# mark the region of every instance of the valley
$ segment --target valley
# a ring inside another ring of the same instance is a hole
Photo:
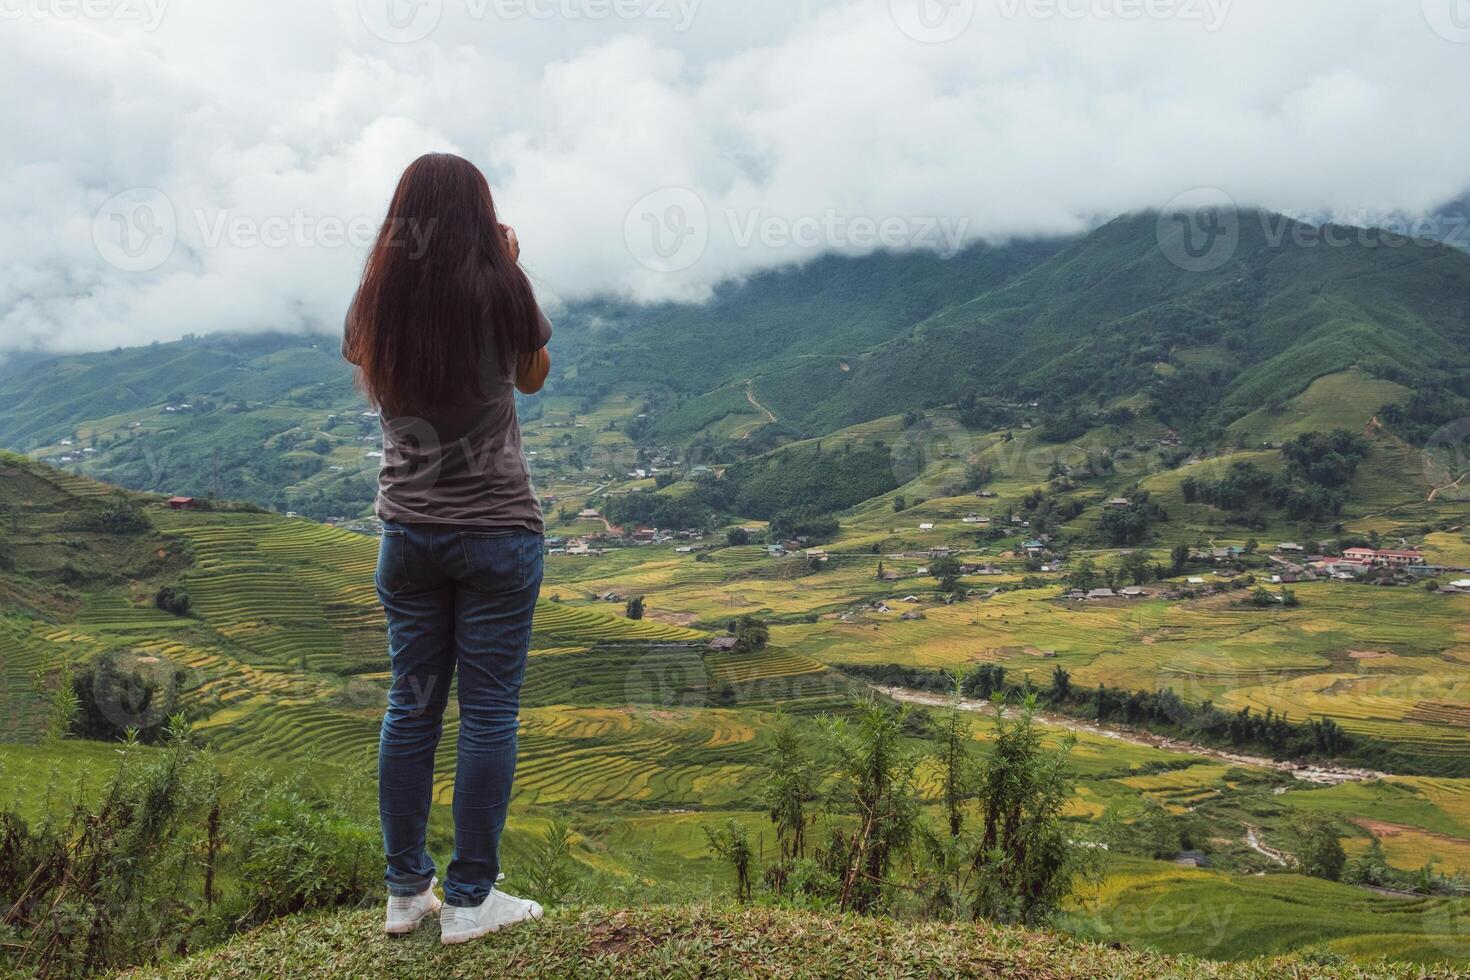
[[[515,805],[506,847],[511,875],[555,819],[571,823],[575,868],[592,889],[627,901],[723,899],[732,885],[704,836],[735,818],[750,829],[759,864],[777,849],[763,798],[776,732],[789,721],[814,745],[825,718],[851,715],[854,696],[875,691],[912,705],[911,739],[935,729],[949,702],[944,671],[964,670],[976,752],[990,752],[989,694],[1036,695],[1048,746],[1074,740],[1068,828],[1108,844],[1103,876],[1070,901],[1059,926],[1082,938],[1230,960],[1292,952],[1411,963],[1470,962],[1470,589],[1470,505],[1456,420],[1470,415],[1470,257],[1449,249],[1315,251],[1249,241],[1220,273],[1183,275],[1143,244],[1140,218],[1123,218],[1081,239],[975,248],[947,262],[914,255],[822,260],[722,288],[708,306],[635,308],[612,300],[574,305],[557,318],[556,371],[545,395],[521,403],[525,445],[547,518],[547,569],[527,673]],[[105,744],[129,728],[158,729],[175,709],[230,772],[299,773],[365,812],[388,668],[373,583],[377,424],[327,337],[214,337],[44,361],[1,377],[0,514],[0,650],[6,732],[0,763],[14,805],[38,816],[61,791],[92,792],[111,761]],[[140,680],[148,703],[101,703],[93,739],[50,737],[50,698],[66,676],[105,664]],[[1299,827],[1319,817],[1334,829],[1350,862],[1341,882],[1301,873]],[[453,701],[438,755],[432,847],[447,853],[456,721]],[[917,776],[926,817],[938,819],[942,787],[930,763]],[[738,641],[745,621],[765,626],[766,642]],[[162,608],[165,589],[189,598],[183,614]]]

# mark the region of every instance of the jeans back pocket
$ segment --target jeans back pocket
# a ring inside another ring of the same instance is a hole
[[[379,591],[390,595],[404,591],[412,585],[412,578],[409,572],[408,544],[406,532],[402,529],[384,528],[380,542],[379,554],[375,577],[375,584]]]
[[[461,532],[460,540],[465,566],[463,584],[483,594],[499,594],[519,591],[525,587],[527,580],[527,550],[532,536],[526,532],[507,530],[505,531]]]

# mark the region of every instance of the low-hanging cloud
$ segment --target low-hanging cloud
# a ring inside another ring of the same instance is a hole
[[[1425,213],[1470,188],[1470,135],[1455,102],[1470,86],[1470,18],[1457,18],[1454,0],[982,0],[349,0],[208,5],[193,0],[0,0],[1,159],[11,177],[0,186],[0,349],[92,350],[218,330],[334,329],[400,169],[423,151],[458,151],[484,167],[541,292],[553,303],[596,293],[700,301],[717,281],[824,253],[919,247],[945,254],[976,240],[1079,232],[1116,213],[1161,205],[1204,186],[1240,203],[1355,222]]]

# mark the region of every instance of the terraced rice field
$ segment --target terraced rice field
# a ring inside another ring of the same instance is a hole
[[[1167,952],[1187,952],[1211,958],[1231,958],[1282,952],[1310,945],[1348,956],[1385,956],[1427,964],[1469,953],[1459,927],[1465,913],[1465,902],[1446,899],[1413,899],[1376,895],[1360,889],[1296,875],[1236,876],[1120,857],[1115,870],[1091,898],[1089,906],[1067,916],[1066,928],[1091,939],[1141,944]]]
[[[555,602],[543,601],[537,607],[533,624],[533,633],[560,641],[615,641],[696,642],[708,638],[708,634],[699,631],[648,620],[635,621],[587,609],[577,608]]]
[[[34,634],[26,621],[0,616],[0,720],[8,732],[14,732],[17,737],[29,737],[35,733],[42,717],[40,701],[33,693],[33,679],[37,671],[51,666],[64,657],[63,652],[54,645]]]
[[[535,804],[570,803],[578,805],[619,802],[673,806],[723,806],[754,795],[760,754],[757,720],[747,713],[702,709],[604,708],[532,708],[523,714],[516,790],[525,802]],[[439,771],[452,773],[452,735],[447,729],[439,754]],[[450,792],[448,779],[440,779],[440,799]]]
[[[93,596],[86,604],[78,615],[78,623],[94,631],[126,632],[184,628],[192,624],[189,619],[175,616],[151,606],[137,605],[120,596]]]
[[[249,753],[273,758],[356,766],[365,766],[371,761],[377,742],[381,710],[366,709],[357,713],[331,708],[313,699],[285,701],[259,694],[215,713],[195,728],[218,751]]]

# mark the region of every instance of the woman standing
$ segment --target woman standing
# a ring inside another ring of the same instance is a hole
[[[343,354],[358,367],[359,382],[382,415],[383,457],[376,511],[384,524],[375,584],[386,614],[393,676],[380,738],[379,795],[389,894],[386,930],[405,935],[438,910],[444,944],[463,942],[543,915],[540,905],[499,891],[498,851],[516,766],[519,696],[542,573],[543,520],[521,445],[513,391],[539,392],[548,373],[550,325],[538,308],[530,283],[518,265],[519,244],[513,229],[498,224],[488,181],[472,163],[454,155],[432,154],[417,159],[402,175],[346,320]],[[436,752],[457,667],[459,726],[453,805],[456,846],[445,877],[443,908],[435,893],[435,865],[425,848]]]

